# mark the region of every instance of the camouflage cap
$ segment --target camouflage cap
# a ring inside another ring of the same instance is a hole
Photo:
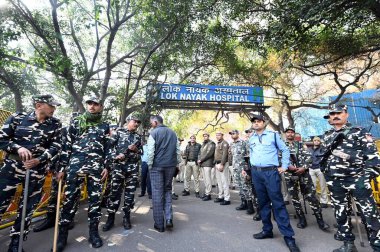
[[[235,129],[235,130],[230,131],[229,133],[230,135],[235,134],[239,134],[239,131]]]
[[[347,105],[343,104],[333,104],[329,105],[329,113],[339,112],[346,111],[347,111]]]
[[[264,116],[260,114],[252,114],[250,120],[252,123],[255,119],[259,120],[264,121],[266,121],[266,120],[265,116]]]
[[[46,103],[52,106],[60,106],[61,104],[57,101],[56,101],[52,95],[46,94],[48,95],[35,95],[32,97],[34,105],[36,103]]]
[[[131,114],[133,115],[129,115],[126,119],[126,122],[128,122],[132,120],[134,120],[136,122],[141,123],[141,121],[138,117],[138,116]]]
[[[100,98],[95,96],[91,96],[90,98],[86,99],[85,103],[86,102],[87,105],[89,102],[93,102],[98,104],[102,104]]]
[[[287,127],[284,132],[291,131],[293,131],[295,133],[296,132],[294,128],[292,127]]]

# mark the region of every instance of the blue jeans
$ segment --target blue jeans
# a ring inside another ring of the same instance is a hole
[[[279,229],[282,234],[286,240],[293,240],[294,232],[290,224],[289,216],[284,203],[283,197],[281,191],[281,176],[277,170],[263,171],[258,171],[252,168],[251,170],[252,174],[252,182],[257,194],[260,211],[260,215],[262,219],[263,227],[263,231],[266,233],[272,233],[273,226],[271,220],[271,213],[273,208],[275,219],[277,223]]]
[[[147,162],[142,162],[141,169],[142,167],[141,176],[141,194],[144,196],[147,189],[148,195],[152,195],[152,191],[150,178],[148,166]]]

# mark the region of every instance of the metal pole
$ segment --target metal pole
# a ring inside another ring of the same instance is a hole
[[[26,174],[24,186],[23,204],[21,222],[20,233],[19,240],[19,244],[18,251],[21,252],[22,250],[24,235],[25,224],[26,212],[27,207],[28,193],[30,177],[30,169],[26,169]]]
[[[57,247],[58,229],[59,216],[60,210],[60,205],[61,195],[62,179],[59,180],[58,189],[57,201],[56,208],[56,217],[55,222],[54,235],[53,252],[55,252],[57,251]]]

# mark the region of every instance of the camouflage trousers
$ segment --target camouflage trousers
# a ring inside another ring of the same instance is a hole
[[[246,179],[242,174],[242,171],[243,167],[239,165],[235,165],[234,167],[233,165],[233,177],[236,185],[239,189],[239,195],[242,200],[253,200],[252,189],[252,185],[250,179],[248,182]]]
[[[4,214],[8,207],[16,191],[18,185],[21,184],[25,187],[25,179],[26,171],[23,167],[22,162],[13,160],[6,159],[3,165],[0,169],[0,217]],[[31,222],[33,211],[40,201],[42,189],[45,179],[45,167],[40,165],[30,170],[30,177],[28,189],[28,197],[27,202],[24,235],[27,235]],[[22,192],[20,199],[15,222],[10,231],[10,236],[16,235],[20,235],[23,204],[23,197],[24,193]]]
[[[134,206],[134,196],[136,188],[138,181],[138,163],[128,163],[126,164],[116,164],[112,172],[111,187],[111,191],[108,202],[108,206],[107,213],[116,213],[118,210],[121,202],[121,198],[123,187],[125,187],[124,192],[124,203],[123,212],[129,212]]]
[[[292,175],[291,173],[285,172],[285,178],[286,184],[288,188],[288,191],[292,199],[292,202],[295,209],[297,215],[300,216],[305,215],[302,209],[302,205],[300,200],[299,195],[301,191],[301,186],[303,189],[303,194],[305,198],[309,203],[310,207],[318,219],[321,215],[321,211],[322,212],[319,200],[316,196],[316,191],[313,184],[312,180],[308,172],[301,175]]]
[[[65,197],[61,211],[61,217],[60,224],[67,225],[73,221],[75,214],[77,210],[78,200],[80,196],[81,190],[81,185],[87,177],[87,186],[89,207],[88,208],[88,219],[89,223],[99,223],[101,216],[101,206],[100,208],[101,201],[102,185],[100,172],[99,174],[93,174],[79,175],[75,172],[69,172],[67,176],[66,181]]]
[[[355,236],[352,232],[352,225],[350,220],[351,197],[355,200],[356,204],[361,210],[361,216],[368,232],[371,246],[375,249],[380,249],[380,215],[377,209],[376,203],[373,196],[371,187],[368,176],[362,176],[348,177],[342,177],[342,178],[326,176],[326,180],[331,194],[331,198],[334,208],[335,216],[338,226],[338,234],[345,240],[354,240]]]
[[[51,189],[48,203],[47,210],[50,213],[55,213],[56,211],[58,195],[58,186],[59,184],[55,178],[55,177],[53,174]],[[75,210],[76,208],[75,213],[79,207],[80,194],[78,197],[76,201],[75,208]],[[64,186],[64,184],[61,185]]]

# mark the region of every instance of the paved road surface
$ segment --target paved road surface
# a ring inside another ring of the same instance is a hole
[[[274,230],[275,239],[254,240],[251,235],[261,231],[261,222],[254,222],[251,215],[246,215],[244,211],[236,211],[235,208],[239,203],[237,191],[232,191],[232,206],[221,206],[211,201],[203,202],[195,197],[193,192],[188,196],[184,197],[180,196],[178,201],[173,201],[174,217],[174,230],[160,233],[153,229],[153,219],[150,207],[150,200],[146,197],[140,198],[136,197],[137,203],[132,215],[133,228],[127,232],[122,226],[122,215],[119,211],[116,218],[116,226],[108,232],[99,231],[104,241],[104,246],[98,249],[92,249],[88,241],[87,214],[87,204],[83,203],[76,218],[76,228],[69,232],[68,244],[65,251],[70,252],[102,251],[109,252],[125,251],[132,252],[136,251],[155,252],[188,252],[192,251],[209,252],[223,251],[228,252],[257,251],[276,251],[280,252],[288,250],[276,226]],[[292,218],[291,222],[296,234],[296,240],[301,250],[307,252],[331,251],[341,245],[341,242],[333,240],[334,228],[328,233],[319,230],[309,208],[307,217],[308,221],[308,228],[301,230],[296,227],[297,220]],[[52,245],[53,237],[53,228],[40,233],[30,233],[24,244],[25,252],[49,252]],[[0,252],[6,252],[9,242],[8,234],[10,229],[0,230]],[[324,215],[328,224],[333,225],[333,213],[331,208],[324,210]],[[359,246],[359,239],[357,235],[356,246],[360,252],[371,251],[367,240],[364,248]],[[183,184],[177,183],[175,188],[178,195],[183,189]],[[294,213],[293,206],[288,206],[289,213]],[[103,214],[100,230],[106,219]]]

